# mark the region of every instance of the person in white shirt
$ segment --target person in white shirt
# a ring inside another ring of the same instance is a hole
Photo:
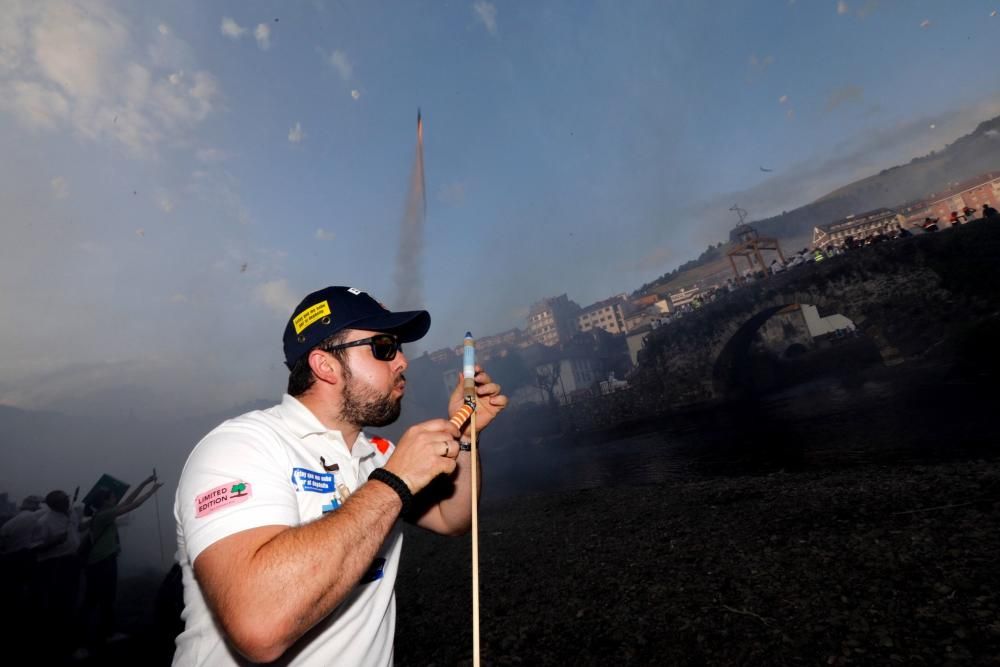
[[[397,521],[401,517],[445,536],[467,533],[471,520],[471,478],[480,472],[466,445],[471,435],[467,423],[461,431],[443,418],[412,425],[396,444],[361,431],[397,420],[405,387],[406,358],[400,345],[425,336],[431,321],[427,311],[390,312],[362,290],[346,287],[328,287],[308,295],[293,312],[284,334],[285,362],[290,371],[287,393],[279,405],[228,420],[202,439],[188,458],[181,475],[174,506],[178,529],[178,556],[184,584],[184,631],[177,637],[174,665],[233,665],[280,660],[282,665],[392,665],[395,616],[394,584],[403,540]],[[477,426],[481,431],[507,405],[507,399],[487,373],[476,368]],[[446,408],[451,415],[462,406],[461,378]]]
[[[74,613],[79,589],[80,565],[77,553],[80,542],[80,518],[83,508],[72,508],[68,494],[60,490],[54,490],[45,496],[45,507],[38,520],[37,540],[40,544],[36,551],[35,586],[36,603],[44,618],[48,639],[40,648],[45,659],[39,662],[54,664],[63,662],[71,651],[74,639],[73,630]]]

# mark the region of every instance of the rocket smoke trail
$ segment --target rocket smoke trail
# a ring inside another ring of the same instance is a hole
[[[405,309],[420,309],[426,307],[422,297],[422,280],[421,265],[423,246],[423,231],[426,212],[426,202],[422,139],[422,122],[420,110],[418,108],[417,121],[417,139],[415,156],[411,174],[401,230],[399,252],[396,265],[395,281],[397,298],[394,308]]]

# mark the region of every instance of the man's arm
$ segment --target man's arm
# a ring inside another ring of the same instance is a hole
[[[429,507],[414,523],[423,528],[444,535],[462,535],[471,528],[471,485],[473,471],[477,476],[477,490],[481,495],[481,472],[478,459],[474,462],[470,452],[462,451],[456,461],[457,465],[448,494]],[[501,386],[493,382],[490,376],[477,365],[475,378],[477,399],[476,408],[477,431],[482,432],[507,405],[509,399],[501,393]],[[457,385],[449,400],[449,415],[460,409],[464,401],[463,380],[460,374]],[[461,438],[465,441],[471,441],[471,418],[465,426]],[[428,493],[440,492],[441,486],[428,489]]]
[[[131,501],[127,503],[123,502],[116,506],[113,511],[115,516],[120,516],[132,511],[140,506],[154,494],[163,484],[157,481],[153,486],[137,498],[133,497]],[[140,488],[148,483],[144,481]]]
[[[254,662],[269,662],[278,658],[305,633],[334,610],[352,590],[370,565],[403,508],[401,499],[393,489],[379,481],[369,481],[356,490],[339,509],[302,526],[265,526],[236,533],[211,544],[195,558],[194,569],[198,583],[209,605],[235,649]],[[440,474],[450,474],[455,470],[455,460],[442,455],[446,442],[453,442],[459,432],[443,419],[415,425],[404,434],[385,469],[402,479],[415,494]],[[451,444],[451,456],[455,456],[456,444]]]
[[[144,487],[155,481],[155,477],[151,475],[145,479],[128,494],[125,498],[120,501],[119,505],[128,505],[134,502]]]

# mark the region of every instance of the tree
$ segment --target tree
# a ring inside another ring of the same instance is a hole
[[[554,408],[558,406],[558,401],[554,392],[554,388],[559,379],[559,361],[544,364],[536,367],[535,371],[536,375],[536,382],[541,390],[547,395],[549,404]]]

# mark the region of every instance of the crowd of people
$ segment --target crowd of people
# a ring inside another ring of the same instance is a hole
[[[977,210],[968,206],[964,206],[961,212],[951,210],[947,223],[950,227],[954,227],[971,222],[977,218]],[[983,203],[978,219],[995,221],[1000,219],[1000,213],[988,203]],[[940,218],[925,217],[921,227],[926,232],[934,232],[940,230]]]
[[[20,655],[33,655],[39,664],[62,664],[72,658],[99,657],[114,635],[114,608],[117,585],[117,561],[121,549],[117,526],[118,518],[138,508],[163,485],[150,475],[121,500],[113,490],[101,487],[88,495],[86,504],[77,501],[79,487],[71,498],[63,489],[52,490],[43,497],[31,494],[21,501],[18,512],[0,525],[0,593],[4,602],[4,624],[13,640],[27,650]]]

